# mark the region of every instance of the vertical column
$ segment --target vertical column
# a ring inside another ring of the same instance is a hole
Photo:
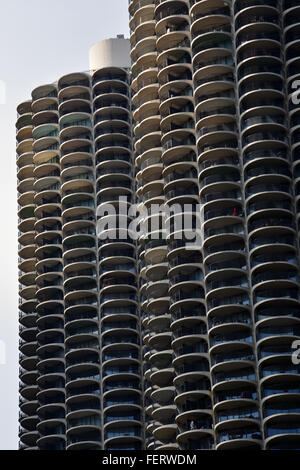
[[[291,310],[298,307],[298,288],[294,280],[297,276],[296,243],[289,146],[288,141],[288,123],[286,111],[284,59],[282,52],[282,34],[280,26],[280,1],[267,1],[262,5],[253,1],[249,8],[242,2],[235,1],[235,27],[236,33],[238,86],[244,185],[246,205],[246,214],[252,295],[253,315],[255,326],[256,351],[258,364],[259,396],[261,404],[263,438],[266,448],[276,428],[276,421],[270,416],[278,398],[268,397],[276,393],[276,389],[283,379],[282,372],[293,367],[291,360],[291,340],[284,333],[286,321],[283,317]]]
[[[96,221],[95,196],[95,178],[90,77],[86,74],[78,73],[62,77],[58,82],[60,143],[62,178],[62,213],[65,319],[66,349],[66,391],[67,433],[67,450],[94,450],[101,449],[101,427],[99,339],[98,292]]]
[[[101,361],[103,420],[103,441],[105,450],[138,450],[142,448],[142,406],[140,328],[137,291],[136,250],[135,241],[128,236],[127,231],[130,221],[128,210],[134,201],[134,168],[132,162],[131,109],[129,79],[127,70],[114,67],[109,67],[95,72],[93,79],[94,130],[96,163],[97,226],[99,265],[99,276],[101,335]]]
[[[38,410],[39,422],[37,426],[39,437],[37,443],[40,450],[65,450],[65,373],[64,350],[64,328],[63,311],[64,307],[62,269],[61,204],[61,196],[60,189],[61,185],[58,134],[58,110],[57,89],[55,85],[44,85],[32,91],[33,132],[34,168],[35,213],[36,221],[35,225],[36,239],[36,293],[38,317],[37,322],[38,331],[37,335],[38,379],[39,392],[37,396],[39,406]]]
[[[37,331],[36,320],[37,319],[35,294],[36,290],[35,283],[35,238],[34,193],[33,186],[34,182],[33,173],[33,138],[32,134],[33,128],[32,119],[31,100],[18,105],[18,118],[16,124],[17,157],[18,197],[18,210],[19,222],[18,226],[19,256],[19,304],[20,338],[19,342],[20,348],[19,358],[20,366],[20,408],[19,417],[20,427],[19,431],[20,449],[35,449],[38,435],[36,428],[38,422],[37,409],[38,405],[36,396],[37,392],[37,358],[36,349],[37,345],[36,338]]]
[[[192,73],[191,28],[190,5],[188,1],[168,1],[159,3],[156,9],[157,56],[162,140],[162,154],[165,203],[167,215],[166,221],[169,232],[167,236],[168,260],[168,290],[170,297],[169,305],[171,342],[174,392],[175,415],[169,416],[171,422],[175,419],[176,428],[174,435],[176,445],[182,449],[193,449],[210,448],[212,444],[212,427],[207,336],[205,309],[205,295],[202,256],[199,248],[187,249],[188,231],[195,229],[198,215],[199,192],[196,149],[195,121]],[[190,227],[183,226],[189,213]]]
[[[215,439],[216,449],[235,449],[260,448],[260,426],[256,385],[256,368],[252,330],[253,329],[248,276],[247,247],[244,219],[243,181],[240,163],[237,115],[237,102],[235,70],[235,48],[231,2],[196,2],[191,10],[192,20],[194,86],[197,144],[199,172],[203,252],[209,341],[210,371],[212,384]]]
[[[170,324],[167,270],[167,246],[160,226],[152,229],[152,221],[158,215],[158,210],[150,212],[154,204],[159,206],[164,204],[161,154],[160,103],[158,92],[157,65],[155,2],[146,0],[141,2],[133,1],[129,4],[131,33],[132,81],[135,128],[135,163],[137,170],[137,202],[148,210],[149,216],[144,222],[145,232],[139,241],[138,251],[139,261],[141,314],[143,318],[144,362],[144,404],[146,412],[145,420],[146,428],[146,446],[150,449],[174,448],[176,428],[174,421],[175,414],[172,358]]]
[[[273,245],[272,253],[276,258],[261,268],[264,283],[261,287],[265,287],[261,299],[260,307],[258,311],[261,316],[257,318],[257,337],[260,357],[260,385],[262,402],[263,426],[266,449],[299,449],[299,366],[292,361],[292,345],[295,340],[299,340],[300,331],[299,326],[299,242],[297,233],[299,229],[298,216],[298,161],[299,135],[298,126],[299,106],[293,92],[299,88],[297,81],[300,72],[299,49],[300,11],[298,3],[287,0],[268,4],[273,10],[277,7],[282,27],[281,45],[283,66],[278,73],[282,76],[284,99],[284,122],[277,119],[278,124],[282,124],[289,129],[289,139],[279,148],[277,143],[277,159],[273,158],[273,162],[278,162],[276,166],[272,165],[284,186],[279,191],[277,186],[276,203],[277,211],[272,210],[273,227],[269,229],[270,233],[277,235],[277,243]],[[276,138],[280,139],[281,130],[276,132]],[[293,180],[291,185],[291,175]]]

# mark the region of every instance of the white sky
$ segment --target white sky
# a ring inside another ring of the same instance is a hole
[[[0,355],[2,340],[6,346],[6,362],[4,366],[0,357],[0,450],[17,449],[18,442],[18,317],[17,224],[15,134],[16,107],[19,102],[29,99],[31,90],[42,84],[56,81],[61,76],[70,72],[88,70],[88,54],[90,46],[99,40],[123,34],[128,38],[128,0],[11,0],[7,2],[1,2],[0,47],[0,94],[2,80],[6,85],[6,104],[0,104],[0,173],[1,177],[0,190],[1,215],[0,228],[0,258],[1,262],[0,277]]]

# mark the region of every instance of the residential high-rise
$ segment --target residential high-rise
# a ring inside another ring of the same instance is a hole
[[[60,78],[57,83],[39,87],[32,92],[32,99],[19,105],[17,125],[17,154],[19,206],[20,306],[20,376],[21,380],[20,425],[21,448],[34,449],[107,449],[140,448],[142,440],[142,403],[140,357],[140,331],[138,315],[135,242],[114,240],[100,242],[96,236],[96,211],[105,202],[115,203],[120,196],[128,195],[128,204],[134,193],[134,167],[132,162],[131,111],[129,76],[129,41],[120,38],[100,42],[91,51],[91,68],[98,67],[90,73],[75,73]]]
[[[146,443],[149,449],[269,449],[300,448],[300,412],[299,365],[292,362],[293,344],[300,336],[298,215],[299,209],[299,104],[293,93],[299,87],[300,69],[300,6],[298,1],[256,0],[132,0],[129,4],[131,36],[132,82],[136,142],[135,147],[138,185],[137,198],[147,206],[157,203],[168,206],[189,204],[202,240],[199,249],[186,248],[185,237],[171,212],[169,233],[165,239],[162,231],[154,241],[151,230],[140,242],[138,250],[141,282],[140,288],[145,350],[145,401],[147,421]]]
[[[19,202],[20,310],[20,395],[20,449],[115,449],[184,450],[207,449],[227,450],[300,449],[300,409],[299,354],[294,354],[300,342],[299,263],[299,106],[297,92],[300,81],[300,6],[295,0],[130,0],[129,5],[130,20],[131,68],[128,41],[121,38],[100,42],[91,51],[91,72],[66,75],[56,83],[33,90],[32,99],[19,105],[17,125],[17,153]],[[144,213],[137,241],[126,230],[134,217],[125,210],[136,206]],[[116,210],[117,230],[110,228],[111,214],[105,212],[108,204]]]

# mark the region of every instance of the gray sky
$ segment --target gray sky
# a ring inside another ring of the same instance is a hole
[[[18,443],[18,333],[17,228],[15,133],[16,106],[19,102],[29,99],[31,90],[42,84],[56,81],[61,76],[70,72],[88,70],[88,53],[90,46],[99,40],[114,37],[118,34],[125,34],[128,38],[128,0],[26,0],[11,0],[1,5],[0,51],[0,80],[4,81],[7,88],[5,104],[0,104],[0,173],[1,177],[0,190],[1,213],[0,232],[1,259],[0,280],[0,341],[6,344],[6,362],[3,366],[0,356],[0,450],[17,449]]]

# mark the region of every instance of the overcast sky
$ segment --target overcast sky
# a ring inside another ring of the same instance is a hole
[[[88,54],[90,46],[99,40],[114,37],[118,34],[124,34],[128,38],[128,0],[11,0],[1,3],[0,52],[0,80],[6,84],[6,102],[0,105],[0,173],[1,178],[0,191],[1,212],[0,233],[1,258],[0,281],[0,450],[17,449],[18,445],[18,331],[17,224],[15,134],[16,107],[18,103],[30,98],[31,90],[42,84],[56,81],[62,75],[75,71],[88,71]],[[6,349],[6,363],[2,364],[1,346],[4,342]]]

